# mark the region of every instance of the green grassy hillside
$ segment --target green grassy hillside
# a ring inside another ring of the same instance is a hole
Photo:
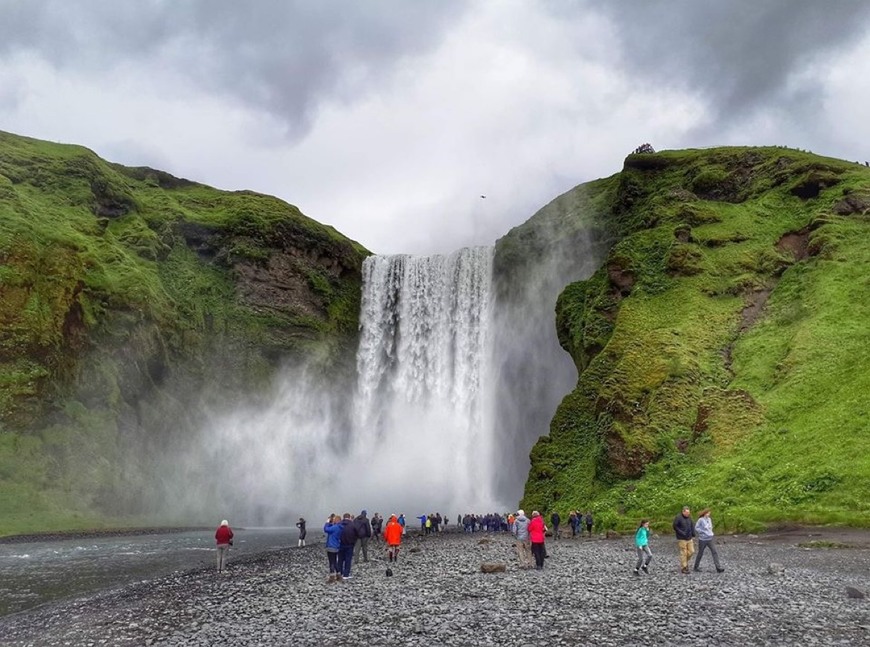
[[[719,528],[750,529],[777,522],[868,524],[870,519],[870,259],[870,168],[783,148],[724,148],[630,155],[621,174],[598,182],[585,215],[590,227],[604,228],[614,242],[604,264],[589,280],[567,286],[555,307],[560,341],[580,371],[576,389],[564,399],[551,423],[550,433],[534,446],[523,506],[545,510],[593,509],[609,527],[633,527],[645,515],[666,526],[682,504],[713,507]]]
[[[249,192],[224,192],[147,168],[128,168],[105,162],[85,148],[39,141],[0,132],[0,516],[4,532],[100,525],[108,517],[145,513],[136,493],[147,479],[148,458],[166,435],[182,433],[193,425],[190,401],[206,397],[222,402],[255,394],[282,363],[314,359],[333,374],[347,369],[355,343],[360,294],[360,267],[367,250],[276,198]],[[141,459],[134,464],[122,460],[133,452]]]

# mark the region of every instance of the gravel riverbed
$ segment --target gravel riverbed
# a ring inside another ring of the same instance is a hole
[[[800,547],[809,540],[799,533],[784,537],[725,536],[718,540],[725,573],[717,574],[707,554],[700,573],[681,575],[674,541],[669,537],[654,537],[651,546],[654,556],[649,575],[635,576],[632,538],[547,541],[549,554],[544,571],[519,570],[510,535],[449,532],[427,537],[410,535],[390,578],[382,551],[372,545],[369,563],[354,564],[353,579],[328,584],[325,551],[322,545],[278,551],[233,561],[224,575],[201,569],[162,577],[0,618],[0,644],[7,645],[351,645],[549,645],[592,644],[606,646],[691,644],[720,645],[870,645],[870,551],[867,532],[848,548]],[[505,563],[506,572],[483,574],[482,563]]]

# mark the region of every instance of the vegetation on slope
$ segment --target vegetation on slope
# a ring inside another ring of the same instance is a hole
[[[523,505],[535,509],[594,509],[607,527],[630,527],[645,515],[666,525],[682,504],[715,508],[719,527],[750,529],[773,522],[866,524],[870,516],[870,441],[867,394],[870,390],[870,278],[870,170],[861,166],[783,148],[726,148],[630,155],[621,173],[605,181],[612,186],[608,207],[590,214],[616,240],[603,266],[588,280],[567,286],[556,307],[560,342],[573,358],[580,374],[576,389],[564,399],[552,421],[550,433],[535,444]]]
[[[353,355],[360,298],[360,267],[367,250],[277,199],[249,192],[224,192],[154,170],[108,164],[85,148],[44,142],[0,132],[0,509],[5,531],[95,526],[103,516],[140,512],[136,493],[147,479],[148,460],[140,460],[138,469],[121,459],[135,450],[142,459],[162,443],[161,435],[179,434],[194,423],[184,396],[208,391],[216,401],[256,392],[281,363],[314,357],[335,372]]]

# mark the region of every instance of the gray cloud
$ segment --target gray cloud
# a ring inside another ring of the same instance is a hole
[[[612,20],[622,43],[620,62],[639,76],[639,80],[689,89],[703,94],[709,101],[710,118],[732,121],[746,116],[759,107],[774,104],[784,108],[804,107],[811,87],[789,92],[788,83],[792,75],[811,63],[851,45],[867,34],[870,4],[861,0],[843,0],[836,2],[819,2],[815,0],[733,0],[729,2],[700,2],[696,0],[626,0],[616,3],[598,2],[572,6],[575,11],[594,9],[602,12]]]
[[[305,133],[317,109],[325,101],[349,102],[375,90],[402,60],[427,52],[438,45],[448,27],[463,15],[464,5],[460,0],[416,0],[412,3],[386,0],[325,2],[302,0],[263,0],[240,7],[237,0],[146,1],[131,3],[104,0],[76,4],[63,0],[0,0],[0,58],[22,50],[36,54],[60,69],[105,71],[126,61],[149,60],[207,91],[223,94],[243,104],[268,111],[284,125],[288,136],[297,137]]]

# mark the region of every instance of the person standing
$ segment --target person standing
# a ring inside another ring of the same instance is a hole
[[[561,521],[561,518],[558,512],[554,511],[551,515],[551,522],[553,527],[552,532],[554,540],[558,539],[559,530],[559,526]]]
[[[342,528],[340,536],[340,544],[338,554],[338,564],[341,575],[343,579],[350,579],[354,549],[358,536],[356,527],[350,513],[344,513],[341,523]]]
[[[531,520],[528,525],[528,532],[531,545],[531,551],[534,556],[536,569],[543,570],[546,551],[545,550],[545,534],[547,529],[544,523],[543,518],[538,511],[533,511]]]
[[[402,528],[402,535],[404,536],[406,533],[406,521],[404,513],[401,513],[398,518],[398,522]]]
[[[357,516],[354,522],[358,540],[355,545],[354,550],[354,558],[358,559],[360,552],[362,552],[364,562],[368,563],[368,546],[369,540],[372,534],[372,529],[371,524],[368,518],[366,510],[362,510],[359,516]]]
[[[225,571],[228,552],[233,543],[233,538],[234,534],[228,524],[228,520],[222,520],[215,533],[216,547],[216,558],[218,574]]]
[[[397,562],[398,558],[399,550],[403,533],[403,528],[398,522],[395,514],[392,514],[384,530],[384,539],[386,543],[387,556],[389,562]]]
[[[710,510],[706,508],[699,513],[699,517],[695,525],[695,533],[698,539],[698,550],[694,565],[694,571],[700,571],[700,563],[705,550],[709,548],[713,558],[714,563],[717,573],[721,573],[725,571],[721,566],[715,543],[712,520],[710,516]]]
[[[340,539],[343,528],[338,515],[333,513],[329,517],[323,528],[324,532],[327,536],[326,547],[329,569],[328,582],[342,579],[338,558],[340,547]]]
[[[694,524],[691,515],[689,506],[684,506],[680,514],[675,517],[673,524],[678,546],[681,569],[682,574],[689,574],[688,563],[694,552],[693,538],[695,534]]]
[[[594,522],[593,516],[591,511],[588,511],[585,516],[585,522],[589,536],[591,539]]]
[[[639,575],[641,568],[644,573],[649,573],[648,566],[652,558],[651,551],[648,544],[649,540],[650,529],[648,520],[644,519],[640,523],[635,535],[635,541],[637,557],[637,561],[634,570],[634,575]]]
[[[305,547],[306,527],[306,522],[304,518],[300,517],[298,523],[297,521],[296,526],[299,530],[298,547]]]
[[[372,537],[375,541],[379,541],[382,532],[383,526],[383,518],[380,513],[376,512],[373,517],[371,521]]]
[[[522,569],[527,569],[531,567],[532,560],[531,558],[529,532],[529,519],[525,516],[524,512],[521,508],[517,513],[512,530],[516,540],[516,547],[518,556],[519,566]]]

